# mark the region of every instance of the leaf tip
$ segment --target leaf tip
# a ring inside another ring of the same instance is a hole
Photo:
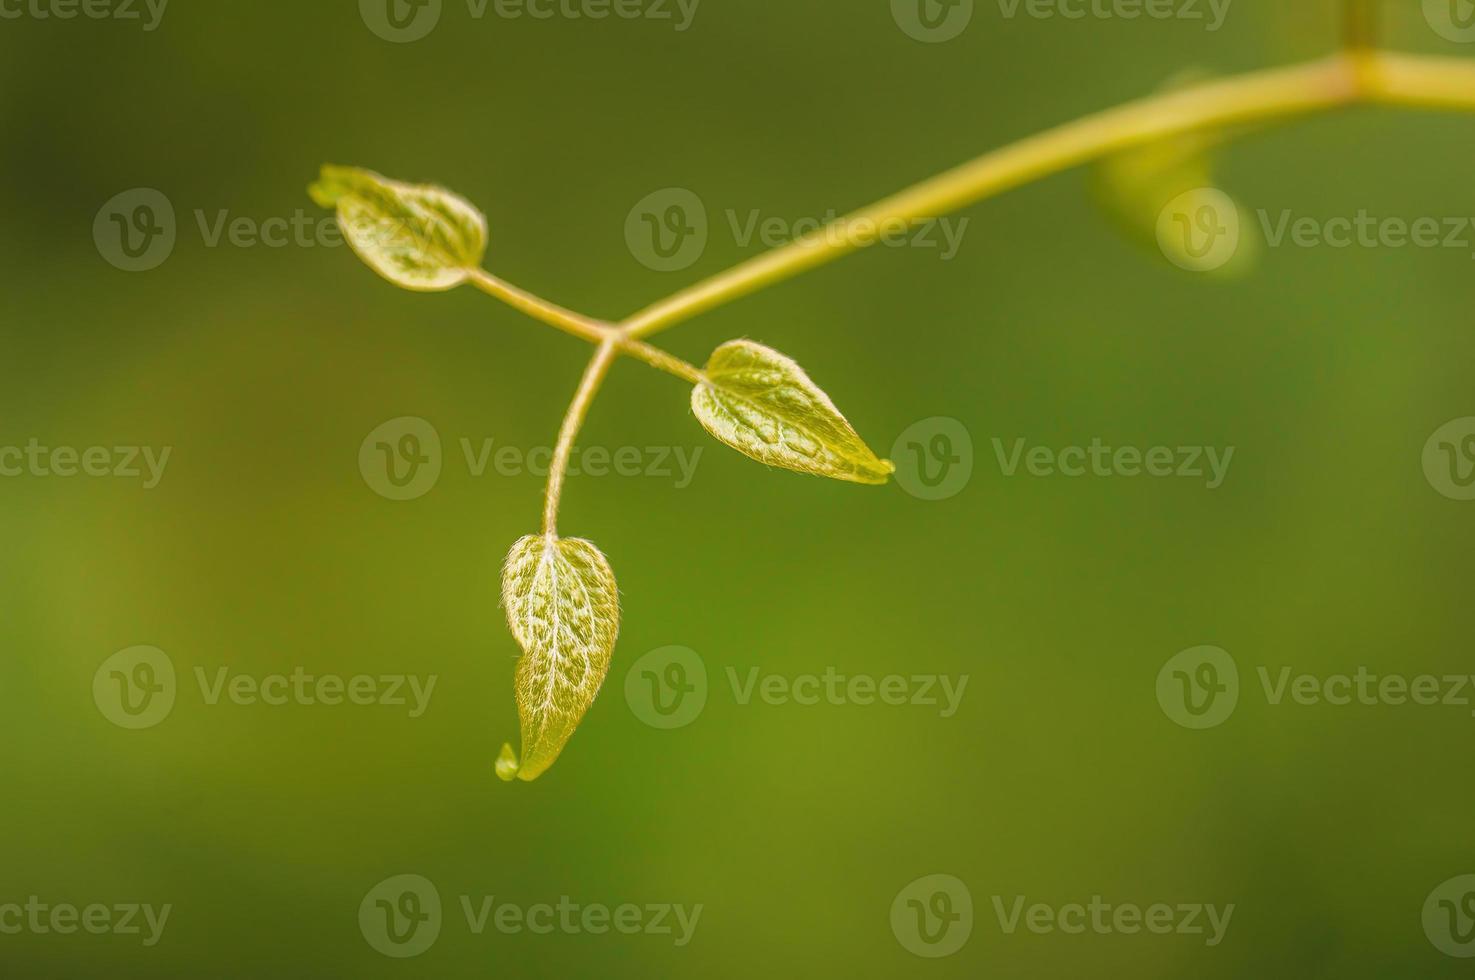
[[[328,164],[324,164],[320,171],[319,179],[308,187],[308,194],[318,206],[328,209],[336,208],[339,199],[352,190],[348,177],[353,172],[351,168]]]
[[[510,743],[505,743],[495,763],[496,774],[503,782],[512,782],[517,778],[520,767],[517,756]]]

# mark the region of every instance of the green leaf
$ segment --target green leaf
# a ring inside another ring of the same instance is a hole
[[[1258,253],[1253,216],[1221,187],[1215,173],[1219,148],[1232,139],[1235,133],[1221,129],[1193,131],[1150,142],[1106,157],[1092,171],[1095,196],[1101,207],[1126,236],[1183,269],[1231,276],[1251,270]],[[1208,78],[1201,70],[1181,73],[1164,86],[1162,91],[1174,91]]]
[[[363,169],[325,166],[319,181],[309,188],[310,196],[321,206],[335,209],[346,238],[356,253],[380,275],[403,288],[420,291],[443,291],[460,285],[480,266],[486,250],[487,228],[485,216],[467,201],[438,186],[404,184]]]
[[[773,349],[741,339],[722,345],[711,357],[705,371],[705,381],[694,389],[691,407],[705,428],[719,441],[763,463],[804,473],[875,486],[886,483],[896,467],[874,454],[822,390],[817,387],[798,364]]]
[[[522,538],[510,551],[503,573],[503,602],[511,630],[524,653],[517,666],[516,691],[521,729],[521,763],[508,745],[496,763],[501,779],[532,781],[552,766],[597,695],[606,676],[619,628],[618,590],[612,570],[599,550],[588,541],[542,535]]]

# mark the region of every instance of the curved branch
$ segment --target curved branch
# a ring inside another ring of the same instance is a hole
[[[546,536],[556,536],[558,512],[573,448],[594,399],[618,353],[619,345],[615,339],[606,339],[600,345],[585,371],[582,380],[563,421],[550,469],[545,504],[543,531]]]
[[[1409,56],[1358,50],[1298,66],[1261,71],[1153,96],[1077,120],[995,151],[843,218],[819,230],[660,301],[625,321],[623,325],[627,337],[644,338],[729,302],[874,243],[879,227],[900,221],[912,224],[935,218],[1035,180],[1141,144],[1202,129],[1299,116],[1364,102],[1428,108],[1475,110],[1475,61]]]

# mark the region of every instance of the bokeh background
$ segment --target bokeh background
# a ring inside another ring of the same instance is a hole
[[[614,318],[758,251],[734,240],[727,212],[792,220],[855,207],[995,146],[1151,90],[1188,68],[1223,73],[1315,55],[1336,41],[1334,4],[1236,1],[1218,33],[1195,21],[1010,18],[981,0],[968,29],[946,44],[921,43],[899,28],[886,0],[703,0],[687,31],[655,20],[475,19],[455,0],[427,38],[397,45],[371,31],[354,1],[174,0],[155,31],[115,20],[0,19],[1,445],[173,447],[163,480],[22,475],[0,479],[0,713],[4,720],[0,902],[172,904],[162,942],[115,935],[0,934],[0,973],[17,977],[661,977],[1466,976],[1425,934],[1420,910],[1439,883],[1475,871],[1470,707],[1271,705],[1255,672],[1467,674],[1474,505],[1438,494],[1421,465],[1427,439],[1449,420],[1475,415],[1472,248],[1278,248],[1240,277],[1192,275],[1121,234],[1077,171],[976,207],[955,259],[922,248],[874,249],[704,316],[659,339],[691,361],[737,335],[773,344],[804,364],[879,452],[921,419],[955,418],[973,440],[971,482],[942,502],[767,470],[707,439],[679,383],[632,362],[617,367],[588,424],[585,446],[704,448],[695,478],[574,478],[562,528],[600,543],[622,583],[625,622],[608,684],[558,765],[536,784],[500,784],[491,763],[516,729],[513,644],[498,606],[499,564],[514,539],[537,528],[542,480],[470,472],[459,440],[527,450],[548,445],[589,350],[469,290],[427,297],[395,290],[340,247],[209,247],[197,220],[319,217],[304,189],[326,160],[449,185],[487,211],[491,270],[568,306]],[[1220,178],[1245,206],[1312,216],[1475,216],[1471,117],[1357,109],[1258,134],[1222,154]],[[1034,445],[1236,446],[1228,480],[1005,476],[991,440]],[[1004,932],[993,902],[1090,902],[1235,904],[1227,937]],[[690,943],[659,935],[472,934],[460,898],[475,902],[703,905]],[[738,703],[725,672],[797,675],[968,675],[961,708]],[[194,676],[435,674],[430,707],[208,704]],[[1158,672],[1177,652],[1210,643],[1234,656],[1243,684],[1234,715],[1206,732],[1176,725],[1157,701]],[[408,873],[434,882],[445,908],[439,941],[414,960],[383,957],[359,929],[359,903],[382,880]],[[710,243],[688,270],[654,272],[626,247],[625,223],[637,201],[672,186],[697,194],[711,215]],[[939,873],[966,883],[976,912],[970,941],[950,958],[914,957],[892,928],[891,903],[912,881]],[[173,712],[145,730],[119,728],[93,698],[94,675],[112,654],[143,643],[164,650],[179,675]],[[444,444],[441,478],[418,500],[389,501],[359,471],[360,446],[375,427],[407,415],[432,423]],[[648,726],[623,693],[632,663],[672,644],[695,650],[711,679],[706,710],[679,731]],[[174,253],[149,272],[121,272],[93,236],[98,211],[119,192],[156,188],[178,213]],[[1390,4],[1389,40],[1409,49],[1468,56],[1408,4]]]

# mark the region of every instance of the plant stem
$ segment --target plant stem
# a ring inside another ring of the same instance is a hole
[[[872,244],[880,227],[900,221],[915,225],[1038,179],[1144,143],[1202,129],[1309,114],[1366,101],[1415,107],[1475,109],[1475,62],[1443,58],[1413,57],[1365,51],[1290,67],[1260,71],[1146,98],[1078,120],[999,149],[843,218],[819,230],[660,301],[623,322],[627,337],[644,338],[753,292]]]
[[[1285,68],[1263,70],[1150,97],[1080,119],[991,152],[840,219],[823,228],[661,300],[617,326],[569,311],[478,269],[469,280],[480,289],[535,318],[598,345],[565,418],[550,473],[544,519],[544,533],[555,535],[558,511],[573,446],[595,396],[615,359],[623,353],[694,384],[705,380],[701,370],[641,340],[763,288],[875,243],[882,228],[899,222],[914,226],[1025,184],[1135,146],[1199,130],[1300,116],[1358,103],[1475,111],[1475,61],[1406,55],[1373,50],[1375,16],[1370,0],[1347,0],[1345,51],[1329,58]]]
[[[556,536],[559,507],[573,448],[594,399],[618,353],[619,343],[615,338],[606,338],[601,343],[585,371],[577,391],[564,418],[551,465],[545,501],[543,529],[545,536]]]
[[[704,380],[702,373],[692,365],[645,342],[625,338],[622,330],[612,325],[577,314],[509,283],[479,268],[471,274],[470,281],[481,290],[535,318],[597,345],[616,339],[618,353],[630,356],[658,369],[695,384]]]
[[[838,220],[825,227],[659,301],[616,326],[569,311],[478,269],[470,277],[475,286],[537,319],[598,345],[616,334],[623,337],[622,351],[692,381],[695,370],[653,348],[639,348],[632,343],[734,300],[875,243],[883,227],[902,223],[913,226],[1045,177],[1142,144],[1198,130],[1293,117],[1361,103],[1475,111],[1475,60],[1403,55],[1371,49],[1375,19],[1371,0],[1347,0],[1346,50],[1332,57],[1286,68],[1263,70],[1145,98],[1077,120],[989,153]]]
[[[1343,0],[1343,37],[1344,45],[1349,51],[1362,52],[1371,51],[1377,39],[1379,14],[1376,6],[1382,0]]]
[[[1364,100],[1373,104],[1439,110],[1475,111],[1475,60],[1466,60],[1403,55],[1392,53],[1374,53],[1367,56],[1362,76]]]
[[[622,339],[619,343],[621,352],[644,362],[651,366],[696,385],[706,381],[705,375],[696,367],[658,348],[639,340]]]
[[[511,284],[480,268],[471,272],[469,281],[479,289],[538,320],[593,343],[600,344],[614,334],[615,328],[609,325],[566,309]]]

